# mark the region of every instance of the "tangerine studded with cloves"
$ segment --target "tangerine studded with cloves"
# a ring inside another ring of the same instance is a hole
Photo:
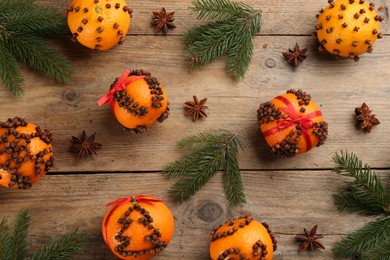
[[[277,243],[267,223],[261,223],[253,219],[253,216],[245,216],[235,219],[229,220],[222,225],[214,228],[210,235],[210,259],[213,260],[235,259],[256,260],[272,260],[273,254],[277,249]]]
[[[328,136],[328,125],[324,120],[323,116],[316,103],[312,100],[310,95],[303,91],[290,89],[286,94],[278,96],[271,100],[260,104],[257,114],[258,122],[263,135],[273,154],[277,157],[290,157],[307,152],[314,147],[324,144]]]
[[[375,10],[375,4],[371,2],[369,3],[362,0],[338,0],[336,1],[330,0],[328,5],[325,9],[321,9],[319,14],[317,14],[317,24],[315,27],[320,45],[320,52],[325,50],[334,55],[342,57],[348,57],[358,61],[360,55],[366,52],[371,53],[373,50],[373,46],[376,40],[382,38],[380,31],[380,24],[384,18],[377,14]]]
[[[78,42],[87,47],[96,50],[107,50],[124,41],[130,25],[130,21],[132,13],[132,9],[128,7],[125,0],[73,0],[67,11],[68,21],[68,25],[72,34],[73,40]]]
[[[128,75],[128,80],[140,76],[144,76],[144,78],[139,79],[127,85],[125,90],[119,91],[114,94],[114,101],[113,112],[117,120],[127,129],[132,132],[139,133],[143,132],[157,121],[161,123],[169,117],[169,110],[167,96],[164,88],[156,78],[151,75],[151,73],[141,69],[142,70],[133,70]],[[112,85],[113,88],[117,82],[116,80]]]
[[[47,172],[53,164],[54,160],[52,148],[52,134],[48,131],[28,122],[21,118],[20,117],[10,118],[7,121],[0,123],[0,185],[6,187],[24,189],[31,187],[32,184],[40,180]]]
[[[146,260],[151,258],[165,249],[168,245],[172,237],[174,230],[174,220],[170,210],[163,202],[153,197],[143,195],[120,199],[119,202],[113,204],[111,209],[107,213],[103,221],[102,228],[103,236],[106,243],[113,253],[121,259],[132,260]]]

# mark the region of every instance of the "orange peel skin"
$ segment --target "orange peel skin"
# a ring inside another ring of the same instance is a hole
[[[348,57],[358,61],[360,55],[366,52],[371,53],[373,50],[373,46],[377,39],[383,38],[380,32],[380,24],[384,18],[377,14],[374,3],[369,3],[363,0],[338,0],[336,1],[329,1],[329,5],[325,8],[320,10],[320,12],[317,16],[317,24],[315,28],[317,32],[317,37],[320,44],[320,51],[326,51],[338,57]]]

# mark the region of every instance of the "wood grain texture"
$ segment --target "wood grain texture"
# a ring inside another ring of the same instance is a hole
[[[328,5],[327,0],[308,0],[304,2],[296,0],[266,0],[262,1],[252,0],[243,0],[240,1],[250,5],[256,9],[261,9],[263,14],[263,24],[261,34],[266,35],[311,35],[314,31],[314,27],[316,24],[316,15],[321,8],[325,8]],[[192,14],[188,7],[191,6],[191,0],[173,0],[165,1],[161,0],[143,1],[131,1],[127,0],[128,5],[133,9],[133,16],[129,33],[131,35],[139,35],[154,34],[154,29],[150,24],[153,17],[152,11],[159,11],[164,6],[167,11],[175,11],[175,24],[177,28],[169,31],[169,35],[180,35],[194,26],[204,23],[196,20],[196,15]],[[380,13],[386,18],[382,23],[382,32],[389,35],[389,16],[388,9],[390,6],[390,0],[379,0],[375,2],[377,7],[384,6],[384,12]],[[71,0],[60,0],[56,1],[48,0],[37,0],[38,4],[55,7],[65,12],[67,7],[71,2]]]
[[[100,226],[107,209],[103,205],[117,198],[138,194],[150,194],[163,200],[171,209],[175,219],[175,233],[170,245],[157,259],[208,259],[208,235],[211,229],[230,218],[242,215],[253,215],[257,220],[269,223],[279,242],[279,247],[274,258],[278,260],[283,259],[295,260],[306,259],[332,259],[331,246],[344,235],[361,227],[372,219],[355,214],[337,213],[330,196],[341,188],[345,179],[328,171],[243,171],[242,175],[248,202],[244,208],[228,208],[220,180],[221,175],[217,174],[195,197],[186,203],[177,206],[167,195],[167,191],[174,180],[168,182],[161,173],[79,174],[70,174],[55,176],[47,176],[30,190],[23,191],[0,189],[0,205],[2,209],[0,217],[7,216],[11,218],[22,207],[31,209],[32,223],[29,239],[31,247],[30,252],[35,250],[52,237],[69,232],[78,227],[90,235],[90,244],[85,254],[77,259],[114,259],[102,240]],[[318,231],[326,237],[322,241],[326,247],[325,251],[306,252],[298,254],[297,250],[300,244],[294,241],[295,234],[302,233],[302,227],[311,228],[315,223],[319,225]]]
[[[237,84],[225,70],[226,59],[222,57],[213,63],[193,71],[184,59],[183,33],[192,27],[200,24],[188,10],[191,0],[127,1],[134,11],[131,27],[124,44],[106,52],[95,52],[70,41],[70,35],[52,42],[70,59],[75,70],[70,85],[62,86],[21,64],[26,81],[25,95],[12,98],[4,87],[0,85],[0,121],[17,115],[53,132],[56,163],[48,176],[27,191],[0,189],[0,218],[14,216],[20,208],[31,208],[33,222],[29,239],[32,252],[53,237],[69,232],[79,227],[90,235],[90,244],[87,251],[77,259],[114,259],[101,238],[100,225],[107,209],[103,206],[116,198],[136,194],[149,194],[161,198],[170,206],[175,217],[175,234],[171,244],[157,259],[167,260],[175,259],[208,260],[208,233],[212,228],[230,218],[251,213],[259,220],[269,222],[280,244],[274,260],[332,259],[331,246],[346,234],[361,227],[372,219],[354,214],[338,213],[330,196],[341,188],[345,179],[330,172],[332,155],[341,149],[353,152],[373,167],[388,170],[390,166],[390,87],[390,25],[388,11],[390,0],[376,0],[377,6],[384,6],[383,39],[377,41],[372,54],[362,55],[359,63],[346,59],[338,59],[318,52],[318,44],[313,32],[317,10],[327,5],[327,0],[266,0],[262,1],[248,0],[243,2],[262,9],[264,24],[261,32],[254,40],[255,46],[253,59],[247,75]],[[227,205],[219,173],[191,200],[176,206],[166,193],[174,180],[167,181],[161,172],[164,165],[183,156],[183,152],[177,150],[175,142],[188,135],[222,128],[230,130],[240,135],[247,147],[240,152],[239,161],[248,202],[243,208],[230,209]],[[256,114],[259,104],[286,92],[290,88],[306,90],[320,106],[326,120],[329,124],[329,138],[324,146],[292,159],[276,159],[272,157],[256,123]],[[166,122],[152,126],[147,133],[140,135],[130,134],[116,121],[107,106],[98,107],[97,101],[107,90],[112,81],[126,69],[143,68],[153,73],[167,89],[172,114]],[[70,151],[71,137],[80,135],[83,129],[89,134],[97,133],[96,141],[104,144],[97,157],[81,161]],[[303,227],[310,228],[317,223],[327,250],[297,254],[299,243],[294,242],[294,235],[302,232]],[[165,37],[155,34],[150,24],[152,11],[159,10],[164,5],[168,11],[176,11],[176,28]],[[353,113],[355,108],[363,103],[367,103],[382,123],[369,134],[356,129]],[[209,117],[196,123],[184,115],[183,103],[193,96],[208,97]],[[280,53],[293,47],[297,41],[301,47],[308,47],[308,58],[297,68],[290,67]],[[71,0],[37,0],[37,4],[55,7],[64,11]]]
[[[263,169],[332,168],[331,158],[334,152],[344,149],[355,152],[374,167],[387,168],[389,163],[390,146],[383,144],[390,143],[390,96],[389,87],[390,69],[389,36],[378,41],[372,54],[363,55],[358,63],[348,59],[336,59],[317,52],[316,37],[268,36],[256,37],[253,61],[244,80],[237,84],[225,71],[225,58],[193,71],[183,59],[184,49],[180,37],[131,36],[125,44],[110,51],[97,53],[76,45],[62,44],[64,51],[71,59],[76,71],[73,76],[73,83],[63,87],[35,72],[23,70],[27,81],[25,95],[15,98],[11,97],[5,88],[0,88],[0,103],[3,108],[1,120],[18,115],[53,132],[56,161],[55,172],[89,171],[93,172],[112,171],[160,171],[165,164],[181,157],[183,153],[177,150],[175,142],[188,135],[218,129],[228,129],[240,135],[249,148],[241,152],[240,165],[241,169]],[[291,88],[301,88],[311,94],[313,99],[320,105],[326,121],[330,124],[328,141],[324,145],[294,159],[273,159],[256,123],[256,112],[260,103],[269,100]],[[112,115],[108,106],[99,107],[96,102],[107,90],[112,81],[127,68],[143,68],[152,72],[166,88],[171,110],[171,117],[161,124],[153,125],[146,134],[134,135],[125,131]],[[97,141],[104,145],[97,158],[78,162],[70,151],[71,136],[79,136],[84,128],[90,134],[97,132]],[[363,102],[367,103],[381,121],[380,125],[374,128],[370,135],[355,128],[354,107],[360,106]],[[194,123],[189,117],[184,116],[184,102],[191,99],[193,95],[208,98],[209,118]],[[296,43],[308,47],[308,58],[296,69],[289,66],[280,53]]]

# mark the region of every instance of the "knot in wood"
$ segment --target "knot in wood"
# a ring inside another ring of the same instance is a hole
[[[80,95],[78,94],[80,93],[73,89],[69,89],[71,90],[65,90],[62,95],[62,100],[66,102],[65,103],[71,106],[77,106],[81,101]]]
[[[216,203],[208,202],[199,208],[198,213],[199,214],[197,214],[200,219],[206,222],[211,222],[215,221],[221,217],[223,212],[223,210],[221,206]]]

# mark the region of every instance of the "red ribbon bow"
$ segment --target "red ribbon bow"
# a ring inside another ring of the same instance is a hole
[[[102,97],[98,100],[98,105],[101,106],[104,104],[110,104],[111,110],[114,111],[114,96],[116,92],[120,91],[125,90],[127,86],[131,83],[143,78],[147,77],[145,75],[137,76],[133,78],[126,80],[129,76],[130,72],[131,71],[125,70],[117,81],[115,85]]]
[[[163,202],[160,200],[149,196],[143,195],[137,195],[135,196],[131,196],[123,198],[120,198],[107,204],[106,203],[106,207],[113,206],[110,210],[105,220],[103,227],[103,234],[104,240],[108,246],[107,237],[107,230],[108,222],[111,216],[116,208],[130,202],[134,203],[141,202],[149,203],[154,202]]]
[[[289,127],[293,125],[299,125],[302,133],[306,142],[307,151],[312,148],[312,144],[310,136],[307,130],[312,129],[315,122],[312,119],[323,115],[319,110],[308,114],[304,116],[300,116],[297,114],[295,109],[291,102],[286,98],[282,96],[279,96],[275,98],[284,103],[287,106],[280,109],[291,118],[289,119],[279,119],[276,126],[262,133],[266,137]]]

